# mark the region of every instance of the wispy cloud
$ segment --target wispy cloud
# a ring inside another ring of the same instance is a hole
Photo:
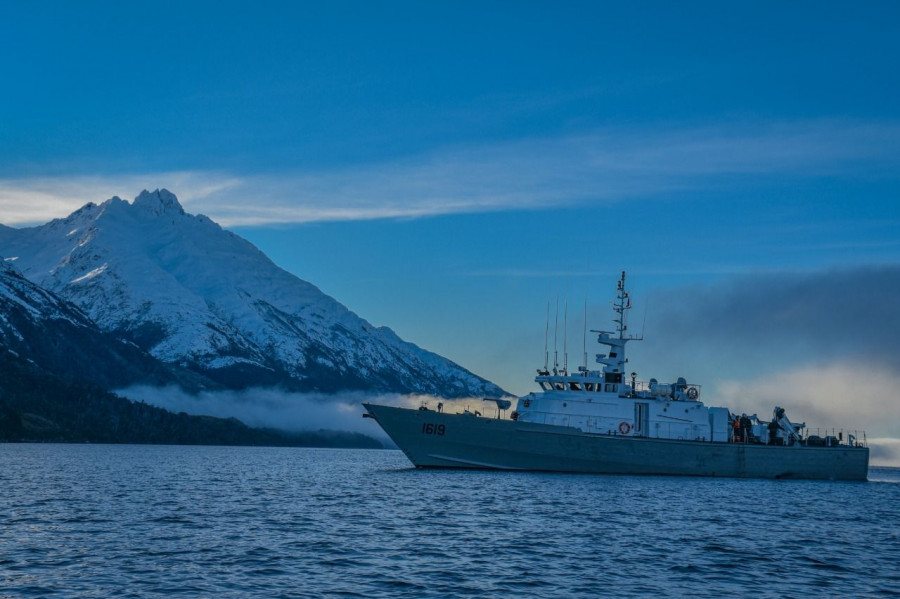
[[[191,212],[203,212],[226,226],[395,218],[412,218],[447,214],[537,209],[614,201],[675,191],[725,186],[729,177],[744,175],[786,175],[803,177],[894,173],[900,164],[900,124],[822,120],[794,123],[749,124],[708,127],[605,129],[585,135],[523,140],[445,148],[423,156],[376,164],[355,165],[314,172],[297,171],[261,174],[238,174],[208,171],[190,171],[125,175],[14,179],[0,180],[0,213],[5,224],[35,223],[58,217],[88,201],[99,201],[113,195],[131,197],[144,188],[168,187],[177,194]]]
[[[174,171],[147,174],[89,175],[21,178],[17,179],[0,179],[0,223],[8,225],[25,225],[38,224],[65,216],[89,202],[98,203],[114,196],[133,199],[142,189],[168,188],[193,201],[202,201],[206,198],[226,193],[241,186],[241,179],[221,173],[207,172]]]

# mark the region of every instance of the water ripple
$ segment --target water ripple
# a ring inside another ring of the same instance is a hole
[[[724,596],[778,597],[811,595],[898,596],[900,574],[900,471],[874,468],[870,483],[842,483],[513,473],[416,471],[398,451],[191,447],[43,445],[0,445],[0,597],[160,597],[164,596],[269,597],[467,597]]]

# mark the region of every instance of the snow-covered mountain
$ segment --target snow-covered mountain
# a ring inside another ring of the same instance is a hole
[[[10,356],[29,362],[42,371],[52,374],[63,381],[91,383],[104,388],[113,388],[140,383],[154,385],[177,384],[188,389],[215,389],[218,385],[198,375],[160,362],[135,345],[103,332],[77,307],[23,277],[11,264],[0,257],[0,360]]]
[[[166,363],[181,365],[232,388],[277,385],[289,388],[331,391],[355,389],[404,393],[424,393],[450,397],[502,395],[503,390],[448,360],[400,339],[387,327],[376,328],[315,287],[280,268],[249,242],[222,228],[205,216],[186,214],[174,195],[165,190],[142,193],[131,203],[115,197],[99,205],[90,203],[67,217],[34,228],[16,229],[0,226],[0,254],[15,259],[15,265],[31,281],[74,303],[105,331],[127,339]]]

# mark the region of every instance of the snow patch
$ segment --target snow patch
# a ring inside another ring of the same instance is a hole
[[[88,280],[97,276],[105,272],[108,268],[108,264],[104,264],[79,277],[70,281],[70,284],[76,284]]]
[[[217,357],[203,362],[205,367],[212,370],[225,368],[239,364],[247,364],[264,369],[273,370],[258,362],[245,358],[230,356],[225,356],[223,357]]]

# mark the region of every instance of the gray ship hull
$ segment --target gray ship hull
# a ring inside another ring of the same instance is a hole
[[[867,480],[869,448],[842,445],[834,447],[783,446],[690,441],[587,434],[575,428],[419,410],[364,404],[365,408],[417,468],[461,468],[619,474],[641,474],[757,478],[792,478],[838,480]]]

